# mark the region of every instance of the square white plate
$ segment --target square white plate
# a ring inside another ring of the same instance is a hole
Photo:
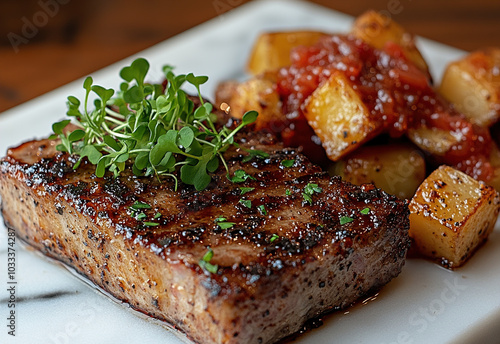
[[[295,343],[471,343],[499,342],[500,336],[500,238],[499,224],[484,247],[462,268],[453,272],[423,260],[409,260],[400,276],[384,287],[376,299],[356,306],[346,311],[324,317],[322,326],[297,337]],[[139,317],[83,284],[63,269],[16,245],[16,337],[8,335],[8,326],[7,241],[6,230],[2,223],[0,230],[0,320],[0,343],[136,343],[140,342],[177,344],[185,341],[151,320]],[[209,75],[210,81],[201,91],[209,98],[213,97],[215,87],[221,80],[245,77],[244,67],[254,40],[260,32],[272,30],[301,29],[317,29],[330,32],[347,32],[352,22],[351,17],[309,3],[284,1],[260,1],[247,4],[129,58],[93,74],[94,81],[103,86],[116,88],[119,84],[118,71],[138,56],[148,58],[152,67],[150,79],[160,78],[161,67],[165,64],[175,65],[177,73],[193,72],[198,75]],[[83,96],[83,78],[8,111],[0,116],[0,151],[2,156],[8,147],[29,139],[44,137],[50,133],[51,123],[64,117],[66,109],[65,100],[68,95]],[[418,43],[431,68],[435,80],[439,80],[446,63],[461,56],[464,52],[420,38]]]

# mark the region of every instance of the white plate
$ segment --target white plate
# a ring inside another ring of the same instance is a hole
[[[462,269],[452,272],[424,260],[409,260],[403,270],[402,274],[383,289],[376,299],[348,310],[347,314],[338,313],[325,317],[323,326],[298,337],[296,343],[476,343],[497,342],[500,335],[500,280],[500,229],[498,225],[488,242]],[[0,228],[0,320],[0,343],[128,343],[149,342],[179,344],[181,340],[152,321],[144,319],[112,302],[76,279],[59,266],[51,264],[16,245],[16,337],[8,336],[7,279],[7,244],[5,228]],[[210,76],[209,84],[201,90],[210,98],[218,82],[225,79],[245,77],[244,68],[249,51],[256,36],[262,31],[305,28],[337,32],[346,32],[353,20],[345,15],[307,3],[286,1],[260,1],[247,4],[145,51],[93,74],[95,82],[108,87],[117,87],[119,83],[118,70],[138,56],[147,57],[153,68],[151,77],[159,78],[162,65],[167,64],[175,65],[178,73],[192,72]],[[49,135],[51,123],[63,117],[66,109],[65,100],[69,94],[83,97],[82,80],[78,80],[8,111],[0,116],[0,152],[5,152],[7,147],[25,140]],[[418,43],[437,81],[447,62],[461,56],[463,52],[421,38]]]

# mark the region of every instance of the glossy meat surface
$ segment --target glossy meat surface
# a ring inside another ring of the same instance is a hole
[[[408,231],[408,208],[406,203],[369,185],[358,187],[330,177],[295,150],[283,149],[270,137],[256,134],[240,137],[242,147],[264,150],[269,153],[269,158],[250,157],[244,150],[234,149],[226,153],[226,160],[232,173],[242,168],[251,177],[240,183],[229,182],[222,168],[217,171],[207,189],[201,192],[180,183],[177,192],[171,179],[140,178],[125,172],[116,179],[111,175],[100,178],[93,176],[94,166],[84,162],[73,171],[74,158],[55,151],[53,141],[45,140],[28,142],[10,150],[0,165],[0,191],[4,221],[23,240],[43,253],[68,265],[106,291],[140,311],[171,323],[198,343],[273,343],[300,330],[306,321],[327,312],[347,307],[361,297],[381,287],[400,273],[409,246]],[[219,267],[214,274],[202,268],[199,263],[209,249],[214,252],[210,264]],[[151,206],[138,210],[132,207],[139,203]],[[293,160],[292,167],[286,167],[285,160]]]

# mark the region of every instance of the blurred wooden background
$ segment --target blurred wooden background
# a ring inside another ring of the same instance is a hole
[[[85,1],[55,0],[0,0],[0,113],[12,107],[142,50],[243,4],[246,0],[195,0],[179,1],[157,0],[89,0]],[[491,45],[500,46],[500,1],[496,0],[352,0],[348,1],[334,0],[313,0],[313,2],[355,16],[368,9],[389,10],[393,18],[413,33],[469,51]]]

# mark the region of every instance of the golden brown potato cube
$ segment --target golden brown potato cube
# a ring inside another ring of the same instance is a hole
[[[463,265],[486,239],[493,229],[497,219],[499,210],[499,196],[493,187],[477,181],[465,174],[448,166],[439,166],[421,185],[410,203],[410,236],[418,252],[425,256],[437,261],[447,268],[455,268]]]
[[[426,172],[426,168],[425,161],[419,150],[410,144],[402,143],[393,143],[384,145],[363,146],[336,163],[333,169],[333,174],[339,175],[344,179],[354,184],[359,185],[366,183],[372,183],[377,187],[400,198],[411,199],[419,186],[425,178]]]
[[[216,92],[216,100],[217,104],[226,103],[229,105],[229,113],[236,118],[242,118],[245,112],[252,110],[258,111],[259,115],[255,123],[255,129],[258,130],[264,127],[268,127],[272,123],[281,122],[285,120],[285,116],[282,112],[282,105],[279,94],[276,89],[276,84],[271,74],[265,73],[240,83],[230,82],[221,84]]]
[[[309,46],[314,44],[322,37],[327,36],[325,32],[311,31],[292,31],[288,32],[271,32],[261,34],[257,39],[252,49],[247,68],[252,75],[256,75],[266,71],[275,70],[290,65],[290,54],[292,49],[298,46]]]
[[[382,14],[375,11],[368,11],[356,18],[350,33],[377,49],[382,49],[389,41],[398,44],[403,50],[407,58],[411,61],[423,72],[430,78],[429,70],[426,62],[416,46],[414,36],[405,30],[405,29],[390,18]]]
[[[342,73],[335,72],[311,94],[306,100],[305,105],[304,114],[309,124],[320,139],[327,155],[329,159],[336,161],[355,149],[381,132],[383,128],[383,122],[379,119],[373,117],[363,102],[357,91],[353,88],[349,81]]]
[[[421,149],[427,152],[437,156],[442,156],[446,154],[452,146],[458,142],[459,138],[453,136],[451,132],[449,131],[437,128],[429,128],[421,126],[423,127],[412,128],[408,129],[407,134],[408,138],[416,145]]]
[[[449,64],[446,69],[439,90],[439,92],[461,112],[467,116],[473,122],[482,126],[489,126],[500,119],[500,49],[491,48],[486,50],[473,52],[462,59]]]

